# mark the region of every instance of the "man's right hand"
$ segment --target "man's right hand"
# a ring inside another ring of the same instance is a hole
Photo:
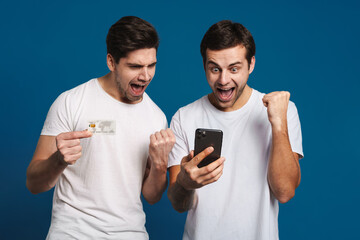
[[[91,137],[93,133],[87,130],[82,130],[84,131],[80,131],[68,132],[62,133],[56,136],[56,146],[58,150],[58,155],[60,160],[67,165],[71,165],[75,163],[81,156],[81,154],[82,148],[80,144],[80,139],[85,138]]]
[[[189,190],[193,190],[214,182],[219,179],[223,172],[225,158],[223,157],[220,158],[206,166],[199,168],[197,166],[204,158],[214,151],[213,147],[209,147],[194,157],[194,153],[192,150],[189,155],[184,157],[181,162],[181,169],[177,177],[177,181],[184,189]]]

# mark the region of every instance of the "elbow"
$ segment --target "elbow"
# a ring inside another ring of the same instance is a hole
[[[279,202],[283,204],[286,203],[292,199],[295,195],[295,188],[291,188],[287,189],[283,191],[282,192],[277,194],[276,197]]]
[[[286,203],[291,200],[294,196],[296,194],[290,194],[292,195],[287,195],[281,196],[277,198],[280,203],[282,204]]]
[[[33,183],[32,185],[31,183],[27,178],[26,183],[26,185],[27,189],[31,192],[29,193],[36,194],[41,193],[41,191],[35,187],[34,187]]]
[[[157,199],[146,199],[146,200],[150,205],[154,205],[156,203],[160,201],[160,198],[155,198]]]
[[[47,185],[41,184],[36,180],[28,176],[27,177],[26,182],[26,186],[29,191],[33,194],[37,194],[48,191],[49,190],[54,186]]]
[[[186,209],[184,208],[177,208],[179,207],[176,208],[173,204],[173,207],[176,211],[180,213],[183,213],[189,210]]]
[[[170,201],[172,205],[172,206],[174,209],[175,210],[180,213],[184,213],[185,212],[189,210],[187,209],[183,206],[179,206],[181,205],[177,203],[173,197],[170,190],[169,190],[167,194],[168,198]]]

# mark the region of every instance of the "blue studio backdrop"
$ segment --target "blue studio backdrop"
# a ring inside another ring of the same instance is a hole
[[[240,1],[140,1],[15,1],[2,3],[0,9],[1,35],[0,39],[1,101],[1,160],[0,175],[1,197],[0,239],[45,239],[50,224],[52,200],[52,191],[33,196],[26,188],[26,169],[31,159],[49,107],[59,94],[93,78],[107,74],[105,38],[109,27],[123,16],[130,15],[138,16],[152,23],[158,31],[161,39],[156,74],[147,92],[165,113],[169,122],[177,109],[201,97],[210,91],[205,78],[199,47],[202,37],[208,28],[217,21],[228,19],[244,24],[253,34],[257,47],[255,71],[251,75],[248,82],[250,86],[264,93],[280,90],[291,91],[291,100],[296,103],[301,120],[305,158],[301,160],[302,180],[294,198],[289,202],[280,206],[279,223],[280,239],[358,239],[360,190],[358,186],[360,161],[358,156],[360,109],[358,105],[359,77],[360,1]],[[144,204],[147,217],[146,226],[151,239],[181,239],[186,213],[181,214],[172,209],[165,193],[160,202],[152,206]]]

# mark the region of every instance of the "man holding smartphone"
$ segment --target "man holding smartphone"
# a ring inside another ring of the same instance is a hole
[[[60,95],[50,108],[35,152],[27,171],[27,187],[33,194],[47,191],[55,186],[51,225],[46,239],[149,239],[145,226],[145,214],[142,207],[141,192],[150,205],[159,201],[167,185],[167,169],[168,155],[175,141],[172,131],[167,128],[167,121],[164,114],[145,92],[155,73],[156,57],[159,41],[157,33],[151,24],[140,18],[131,16],[122,18],[111,27],[107,36],[107,64],[110,72],[102,77],[93,79]]]
[[[188,211],[183,239],[269,239],[273,240],[278,239],[278,202],[285,203],[293,197],[300,182],[300,172],[299,159],[303,157],[300,121],[295,104],[289,100],[290,93],[286,91],[263,94],[248,86],[247,81],[255,66],[255,43],[251,34],[243,25],[225,20],[212,25],[204,36],[201,43],[201,52],[207,80],[212,90],[210,94],[178,110],[171,120],[171,127],[177,139],[169,159],[170,185],[168,191],[168,196],[174,208],[180,212]],[[223,131],[222,157],[206,166],[199,168],[198,164],[213,151],[213,147],[209,147],[194,157],[193,151],[196,128],[218,129]]]

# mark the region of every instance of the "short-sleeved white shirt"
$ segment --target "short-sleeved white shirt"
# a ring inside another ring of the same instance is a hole
[[[55,136],[63,132],[88,130],[90,124],[97,123],[103,132],[94,134],[91,138],[81,139],[82,157],[73,165],[69,165],[60,176],[54,191],[52,217],[51,224],[48,235],[48,239],[149,239],[145,226],[145,216],[141,200],[141,191],[146,165],[151,134],[167,127],[167,123],[165,115],[145,92],[141,102],[136,104],[126,104],[114,99],[103,90],[97,79],[93,79],[60,95],[52,105],[47,116],[41,135],[48,135]]]
[[[196,205],[188,212],[183,239],[197,240],[202,239],[206,240],[210,239],[273,240],[278,239],[278,202],[270,191],[267,179],[267,171],[272,139],[271,126],[268,119],[267,110],[262,101],[263,94],[253,89],[248,101],[241,109],[230,112],[224,112],[217,109],[211,104],[206,96],[178,110],[171,120],[171,127],[176,137],[176,143],[170,155],[168,166],[179,165],[183,157],[189,154],[194,148],[195,130],[199,128],[211,128],[223,130],[222,155],[225,159],[223,174],[217,182],[205,186],[195,191],[197,198]],[[299,118],[295,104],[290,101],[287,114],[289,138],[293,152],[303,155],[301,130]]]

